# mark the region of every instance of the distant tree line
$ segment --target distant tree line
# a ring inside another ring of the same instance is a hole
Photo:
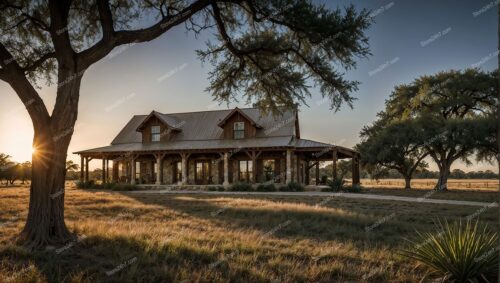
[[[498,179],[500,175],[490,170],[482,171],[472,171],[466,172],[460,169],[455,169],[450,172],[449,179]],[[338,175],[344,178],[350,179],[352,176],[352,162],[349,160],[340,160],[337,164]],[[437,179],[439,176],[439,171],[430,171],[425,169],[414,172],[412,179]],[[405,177],[397,170],[391,169],[381,171],[377,176],[377,179],[400,179]],[[328,164],[320,169],[320,176],[331,176],[332,169],[332,165]],[[360,177],[364,179],[372,178],[371,173],[363,167],[360,172]]]
[[[6,186],[15,184],[13,183],[20,180],[23,185],[26,182],[31,181],[32,173],[32,166],[31,162],[27,161],[22,163],[15,162],[11,160],[11,156],[7,154],[0,153],[0,183],[6,184]],[[66,163],[66,172],[67,180],[76,180],[80,177],[79,170],[79,166],[69,159]],[[100,178],[102,169],[97,169],[92,172],[89,172],[90,177],[95,178]]]
[[[371,125],[364,127],[360,134],[362,142],[355,147],[361,154],[361,164],[371,178],[378,179],[398,172],[405,180],[405,188],[410,189],[410,182],[413,177],[439,178],[435,189],[446,190],[448,178],[469,178],[481,176],[495,177],[493,172],[484,172],[466,173],[460,170],[450,170],[455,161],[460,160],[471,165],[473,156],[478,161],[496,162],[500,164],[500,157],[497,144],[497,134],[499,117],[498,102],[498,71],[484,72],[477,69],[468,69],[463,71],[448,71],[418,78],[411,83],[396,86],[385,105],[385,109],[377,114],[377,120]],[[439,168],[438,174],[427,171],[429,164],[425,161],[428,156]]]

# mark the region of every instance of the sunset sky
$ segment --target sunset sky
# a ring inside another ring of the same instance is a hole
[[[353,94],[357,99],[352,110],[346,106],[338,113],[329,110],[329,103],[321,99],[318,90],[312,89],[313,96],[308,100],[309,107],[303,106],[300,113],[301,137],[350,147],[359,142],[360,129],[374,120],[377,112],[383,109],[385,100],[396,85],[410,82],[420,75],[431,74],[444,70],[477,67],[488,71],[497,67],[497,1],[486,0],[464,1],[396,1],[353,1],[356,7],[372,9],[375,22],[367,32],[372,56],[359,59],[357,69],[348,71],[345,77],[362,82],[359,91]],[[191,33],[186,33],[183,24],[153,42],[120,47],[106,58],[93,66],[85,73],[82,84],[78,119],[67,157],[79,162],[79,157],[70,152],[107,145],[134,114],[147,114],[154,110],[164,113],[224,109],[228,105],[218,105],[205,90],[208,85],[207,74],[212,66],[208,64],[202,64],[195,54],[195,49],[204,49],[205,43],[212,35],[208,31],[197,38]],[[0,80],[0,152],[10,154],[16,162],[31,160],[32,125],[26,110],[10,86]],[[55,99],[55,86],[45,86],[39,91],[51,112]],[[466,171],[490,169],[496,171],[496,165],[481,163],[467,167],[460,162],[451,168],[459,168]],[[338,5],[342,6],[352,1],[322,1],[328,6]],[[229,107],[245,107],[244,103],[231,103]],[[433,171],[437,167],[430,161]],[[96,168],[99,162],[92,163]]]

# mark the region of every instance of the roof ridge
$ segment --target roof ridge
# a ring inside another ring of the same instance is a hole
[[[215,112],[230,111],[234,110],[236,107],[234,108],[212,110],[194,111],[184,112],[166,113],[157,112],[164,115],[168,115],[183,114],[201,113],[211,112]],[[258,110],[258,108],[252,107],[240,108],[238,107],[241,110],[248,110],[253,109]]]

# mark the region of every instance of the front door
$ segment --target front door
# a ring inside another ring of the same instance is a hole
[[[196,164],[196,184],[203,185],[209,184],[210,178],[210,165],[209,161],[197,161]]]

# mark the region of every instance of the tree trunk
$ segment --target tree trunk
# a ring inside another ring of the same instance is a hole
[[[67,228],[64,221],[64,190],[65,178],[64,167],[67,149],[56,147],[51,136],[45,134],[39,133],[35,135],[35,144],[43,144],[43,149],[37,148],[37,153],[32,156],[32,180],[30,188],[30,199],[28,215],[25,226],[19,237],[20,242],[30,248],[39,248],[48,245],[62,244],[72,239],[72,235]]]
[[[411,190],[411,178],[410,176],[406,176],[404,177],[405,181],[405,189],[407,190]]]
[[[439,191],[444,191],[448,190],[447,185],[448,177],[449,179],[450,170],[449,166],[445,165],[440,170],[439,175],[438,182],[435,189]]]
[[[75,238],[67,228],[64,219],[64,208],[66,164],[67,151],[72,136],[77,115],[80,83],[83,73],[76,76],[68,73],[62,75],[59,71],[59,83],[57,91],[57,98],[53,113],[48,123],[35,122],[37,117],[31,117],[34,125],[34,136],[33,145],[36,150],[32,157],[32,179],[30,187],[30,199],[28,216],[24,228],[19,236],[19,242],[31,249],[37,249],[49,245],[61,245]]]

